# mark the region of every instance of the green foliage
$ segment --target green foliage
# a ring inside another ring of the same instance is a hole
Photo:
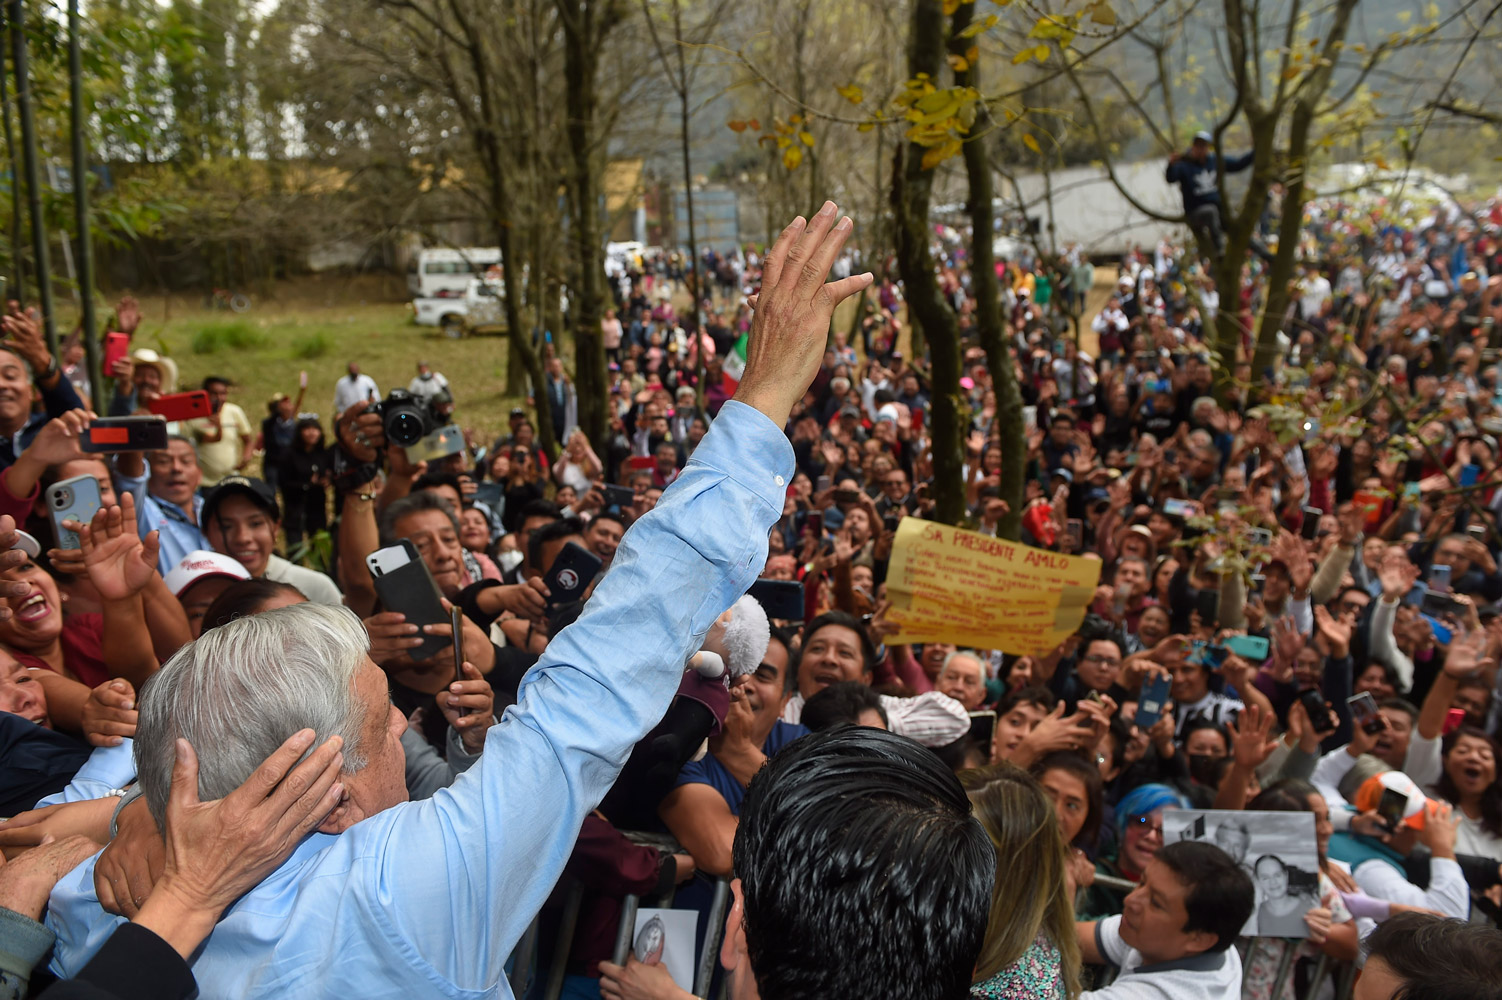
[[[194,354],[203,355],[214,354],[225,348],[240,351],[255,350],[265,345],[267,338],[244,320],[205,323],[191,340],[190,348]]]
[[[300,359],[309,360],[321,358],[330,353],[334,346],[332,340],[322,332],[317,332],[307,336],[295,338],[291,344],[293,357]]]

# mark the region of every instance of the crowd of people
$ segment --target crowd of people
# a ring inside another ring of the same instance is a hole
[[[553,423],[561,451],[543,451],[527,408],[513,409],[506,432],[424,457],[388,440],[389,397],[355,362],[335,381],[328,425],[303,412],[310,380],[269,400],[258,432],[223,375],[204,379],[210,413],[170,424],[164,447],[142,453],[84,447],[92,421],[77,356],[50,357],[33,316],[11,305],[0,359],[0,843],[0,997],[141,995],[276,996],[559,995],[627,1000],[686,1000],[667,968],[615,947],[628,898],[660,897],[698,913],[697,949],[719,958],[703,988],[731,995],[938,998],[1335,997],[1359,965],[1356,997],[1502,996],[1502,787],[1497,772],[1502,602],[1502,408],[1494,329],[1502,315],[1502,203],[1404,213],[1401,206],[1312,205],[1276,371],[1214,359],[1206,343],[1219,304],[1204,266],[1216,240],[1128,255],[1105,303],[1083,312],[1099,351],[1072,335],[1095,273],[1079,249],[997,262],[1027,436],[1003,439],[994,381],[977,344],[965,241],[935,232],[938,277],[968,343],[960,387],[934,387],[924,357],[907,357],[901,283],[862,275],[832,206],[784,231],[775,247],[705,260],[704,330],[658,293],[686,282],[683,259],[620,263],[602,332],[611,355],[609,438],[591,442],[575,424],[572,385],[552,345],[531,411]],[[1017,513],[1024,543],[1099,563],[1099,583],[1078,630],[1053,650],[900,645],[885,587],[898,525],[935,505],[928,406],[940,391],[959,391],[971,409],[963,483],[968,528],[994,535]],[[111,415],[138,414],[179,388],[172,360],[139,346],[108,372]],[[444,376],[423,360],[403,392],[441,426],[465,417]],[[49,488],[84,477],[99,486],[93,519],[57,521]],[[1305,814],[1301,845],[1252,850],[1288,814]],[[1252,262],[1238,311],[1250,317],[1265,293],[1263,264]],[[307,564],[305,539],[327,529],[334,548],[326,573]],[[1025,469],[1024,510],[1012,512],[1000,475]],[[124,300],[112,325],[134,335],[141,314]],[[856,322],[830,327],[834,304],[853,295]]]

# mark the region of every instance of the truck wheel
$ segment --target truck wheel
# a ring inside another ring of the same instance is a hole
[[[451,339],[459,339],[463,336],[465,324],[462,316],[455,314],[447,314],[440,321],[440,327],[444,336]]]

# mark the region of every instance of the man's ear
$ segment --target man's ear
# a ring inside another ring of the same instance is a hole
[[[740,878],[732,878],[730,885],[732,901],[726,920],[725,929],[720,950],[720,963],[729,974],[739,972],[749,975],[750,971],[744,925],[744,903],[742,885]]]
[[[316,828],[317,832],[335,835],[340,834],[364,818],[363,812],[357,807],[346,788],[340,801]]]
[[[1190,955],[1198,955],[1207,952],[1217,944],[1219,939],[1217,934],[1206,930],[1200,930],[1189,934],[1185,943],[1186,952]]]

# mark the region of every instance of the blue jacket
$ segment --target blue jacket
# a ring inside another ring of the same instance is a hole
[[[1202,165],[1186,158],[1167,164],[1165,178],[1168,183],[1180,185],[1185,211],[1190,212],[1204,204],[1220,204],[1220,196],[1217,178],[1217,157],[1211,152]],[[1254,154],[1249,152],[1240,157],[1228,158],[1225,162],[1225,173],[1236,173],[1249,167],[1253,161]]]

